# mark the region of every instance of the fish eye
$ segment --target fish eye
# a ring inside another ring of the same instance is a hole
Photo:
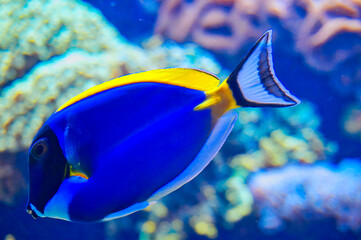
[[[45,138],[41,138],[43,139],[40,139],[33,145],[32,150],[32,155],[37,158],[43,157],[48,151],[48,143],[46,139]]]

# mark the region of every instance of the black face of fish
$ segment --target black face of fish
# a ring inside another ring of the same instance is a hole
[[[58,190],[68,171],[67,162],[61,149],[57,138],[55,134],[46,123],[39,131],[35,137],[29,151],[29,173],[30,177],[29,196],[29,201],[27,207],[27,212],[35,218],[37,218],[39,214],[44,214],[44,210],[45,206]]]

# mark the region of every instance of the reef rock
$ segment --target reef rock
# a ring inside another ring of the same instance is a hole
[[[259,226],[266,232],[281,230],[286,222],[297,222],[327,219],[331,218],[336,220],[339,231],[351,230],[356,232],[361,229],[361,164],[359,161],[344,160],[339,166],[325,165],[315,165],[311,166],[293,165],[278,169],[274,169],[264,172],[255,173],[248,184],[254,197],[256,210],[260,216]]]

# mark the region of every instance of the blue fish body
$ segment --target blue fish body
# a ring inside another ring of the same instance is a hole
[[[104,221],[127,215],[144,208],[188,182],[202,171],[222,146],[233,126],[236,116],[232,109],[249,106],[288,106],[297,104],[298,100],[285,89],[275,76],[272,66],[270,48],[271,32],[267,32],[256,44],[244,61],[239,65],[226,81],[220,84],[214,76],[198,70],[180,69],[157,70],[122,77],[89,90],[66,103],[49,118],[35,137],[29,152],[30,187],[28,212],[35,217],[42,216],[81,222]],[[266,53],[266,60],[262,59]],[[243,76],[241,81],[238,76]]]
[[[211,130],[211,110],[199,111],[192,110],[206,98],[203,92],[174,86],[152,83],[139,83],[120,88],[112,89],[78,104],[73,105],[48,120],[50,127],[61,140],[60,145],[74,166],[79,166],[87,176],[92,176],[89,181],[83,182],[84,186],[79,194],[75,194],[69,209],[75,214],[77,220],[82,220],[83,213],[76,213],[85,204],[92,217],[105,217],[107,213],[126,208],[137,202],[143,202],[154,192],[177,176],[190,164],[204,144]],[[104,202],[104,207],[93,202]],[[129,99],[141,99],[136,101],[129,101]],[[91,192],[98,193],[89,196]],[[115,202],[114,198],[120,200]],[[74,148],[75,144],[80,144]]]

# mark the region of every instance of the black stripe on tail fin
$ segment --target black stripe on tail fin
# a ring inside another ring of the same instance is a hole
[[[275,74],[273,67],[272,52],[271,42],[272,36],[272,31],[269,30],[257,41],[248,54],[231,74],[227,80],[234,97],[237,103],[237,105],[245,107],[247,106],[252,107],[268,106],[273,107],[284,107],[298,104],[300,101],[287,90],[278,79]]]

